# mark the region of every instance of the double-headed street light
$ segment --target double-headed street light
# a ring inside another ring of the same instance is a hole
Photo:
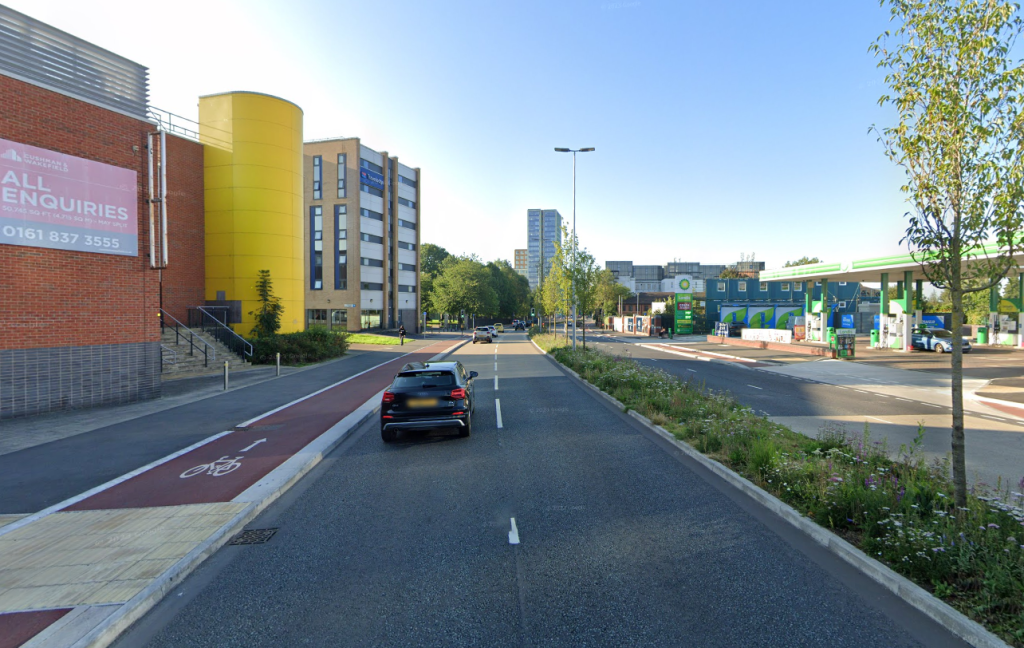
[[[595,151],[595,147],[577,149],[561,148],[555,147],[555,152],[571,152],[573,155],[573,226],[572,233],[573,245],[572,264],[574,271],[576,268],[576,232],[575,227],[576,205],[576,153],[585,152],[591,152]],[[572,308],[573,338],[573,343],[572,347],[575,352],[576,349],[576,336],[577,308],[575,290],[575,281],[573,281]]]

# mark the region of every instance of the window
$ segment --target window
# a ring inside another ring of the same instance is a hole
[[[399,285],[398,292],[411,293],[416,293],[416,288],[412,285]]]
[[[768,286],[767,282],[760,282],[759,289],[761,291],[766,291],[768,290]]]
[[[803,289],[803,284],[799,282],[798,282],[794,284],[794,290],[797,291],[802,291]]]
[[[339,328],[343,330],[347,330],[347,309],[337,309],[335,310],[331,310],[331,318],[330,329]]]
[[[724,282],[718,282],[717,285],[717,290],[720,292],[724,292],[726,289],[726,283]]]
[[[362,266],[377,267],[383,267],[383,262],[382,260],[366,258],[361,258],[360,261]]]
[[[738,292],[746,292],[746,281],[741,281],[737,283],[737,288]]]
[[[416,265],[412,264],[399,263],[399,271],[409,271],[416,272]]]
[[[369,310],[365,309],[361,311],[361,328],[364,329],[381,328],[382,310]]]
[[[399,241],[398,243],[398,247],[402,249],[411,250],[415,250],[415,245],[416,244]]]
[[[360,166],[367,169],[371,170],[379,174],[383,174],[384,171],[382,166],[361,158],[360,161]]]
[[[842,286],[846,286],[848,282],[842,281],[838,283],[840,284],[838,285]]]
[[[416,223],[399,219],[398,222],[399,226],[414,230],[416,229]]]
[[[313,156],[313,199],[318,200],[322,199],[322,156]]]
[[[321,290],[323,286],[323,239],[323,229],[322,206],[310,206],[310,289],[315,290]]]
[[[379,244],[383,244],[383,239],[382,237],[366,233],[361,233],[360,237],[362,241]]]
[[[361,191],[374,195],[378,197],[383,197],[383,191],[365,184],[360,184]]]
[[[403,176],[399,174],[398,177],[398,181],[401,183],[414,188],[417,188],[417,180],[412,180]]]
[[[327,327],[327,311],[323,309],[307,309],[307,322],[306,327],[307,329],[315,327]]]
[[[415,209],[416,203],[412,201],[399,197],[398,196],[397,201],[400,205]]]
[[[383,283],[363,282],[360,285],[362,290],[379,291],[383,290]]]
[[[361,208],[360,211],[361,216],[369,218],[375,220],[383,222],[384,219],[383,214],[366,208]]]
[[[338,154],[338,164],[337,168],[338,172],[338,198],[346,198],[346,189],[345,185],[346,179],[346,154]]]
[[[335,290],[347,290],[347,205],[335,205],[335,230],[336,234],[335,243]]]
[[[790,283],[784,281],[781,285],[781,290],[784,291],[789,291],[790,289]]]

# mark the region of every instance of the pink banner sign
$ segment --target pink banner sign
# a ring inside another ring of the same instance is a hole
[[[132,256],[138,256],[138,191],[135,171],[47,150],[11,141],[0,139],[0,244],[7,244]]]

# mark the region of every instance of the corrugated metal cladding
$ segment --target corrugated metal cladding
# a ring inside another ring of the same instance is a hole
[[[148,104],[148,72],[147,68],[0,4],[0,71],[12,77],[113,109],[145,120]]]

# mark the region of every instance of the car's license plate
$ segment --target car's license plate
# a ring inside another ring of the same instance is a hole
[[[407,401],[408,408],[423,408],[436,406],[438,402],[436,398],[412,398]]]

